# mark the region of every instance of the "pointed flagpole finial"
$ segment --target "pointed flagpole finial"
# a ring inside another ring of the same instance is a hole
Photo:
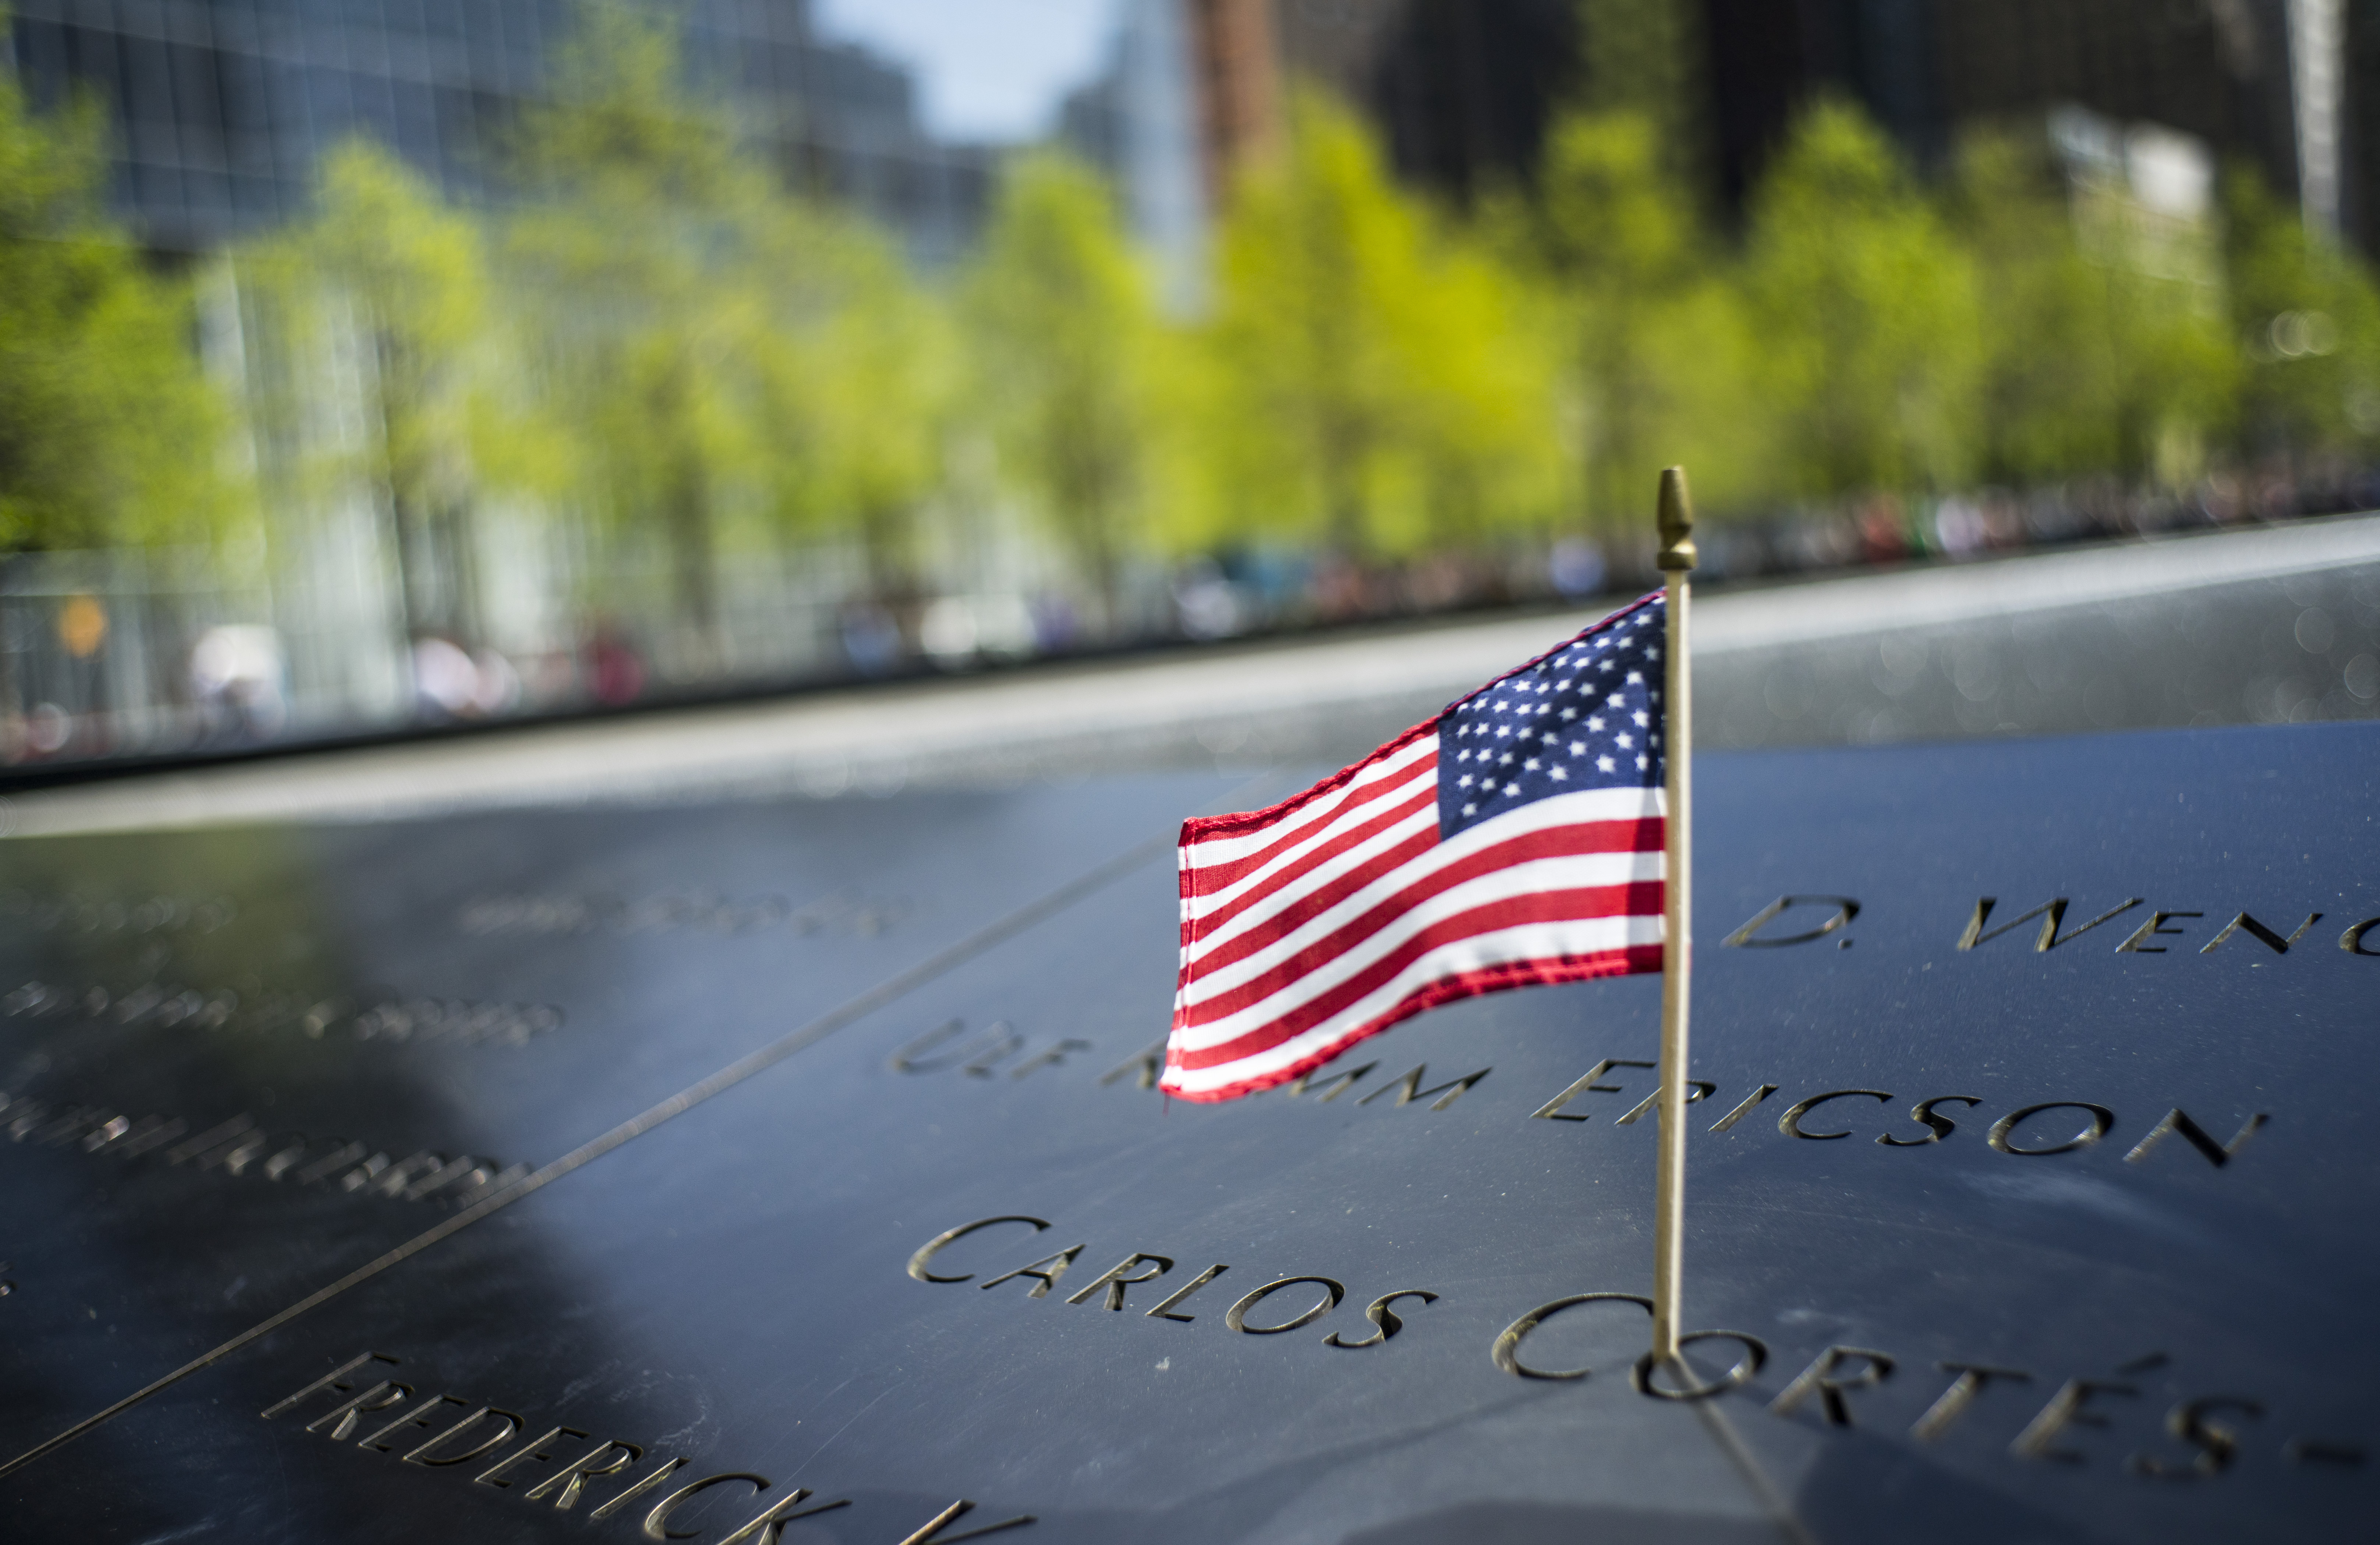
[[[1665,468],[1660,475],[1658,512],[1658,530],[1662,544],[1657,566],[1666,571],[1684,571],[1695,568],[1698,554],[1692,539],[1693,513],[1684,468],[1680,465]]]

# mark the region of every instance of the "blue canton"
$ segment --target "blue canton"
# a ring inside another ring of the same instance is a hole
[[[1539,663],[1517,672],[1448,708],[1439,720],[1439,809],[1440,840],[1537,799],[1586,789],[1661,786],[1665,781],[1661,702],[1665,602],[1657,594],[1578,636]]]

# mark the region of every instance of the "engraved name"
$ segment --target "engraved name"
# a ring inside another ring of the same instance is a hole
[[[20,891],[0,892],[0,919],[24,923],[40,931],[103,935],[192,932],[204,935],[226,926],[237,917],[237,908],[231,897],[220,895],[190,897],[154,895],[132,901],[82,896],[45,897]]]
[[[897,1074],[917,1075],[953,1071],[961,1075],[988,1079],[1002,1075],[1019,1079],[1040,1070],[1063,1065],[1070,1057],[1094,1050],[1094,1042],[1077,1038],[1053,1038],[1037,1044],[1004,1020],[997,1021],[970,1035],[965,1020],[954,1017],[912,1040],[888,1059],[888,1067]]]
[[[2049,1100],[2019,1105],[1991,1122],[1984,1138],[1991,1150],[2016,1158],[2042,1158],[2083,1151],[2109,1137],[2120,1124],[2113,1109],[2092,1101]],[[1863,1137],[1858,1112],[1894,1103],[1900,1096],[1878,1089],[1851,1088],[1820,1091],[1785,1104],[1774,1123],[1779,1137],[1803,1141],[1839,1141]],[[2179,1105],[2169,1107],[2123,1156],[2129,1162],[2143,1163],[2170,1138],[2178,1137],[2216,1169],[2226,1168],[2272,1119],[2269,1112],[2251,1112],[2226,1139]],[[1531,1119],[1584,1123],[1593,1115],[1573,1108],[1587,1094],[1633,1095],[1636,1089],[1604,1081],[1624,1068],[1646,1070],[1637,1086],[1646,1092],[1614,1119],[1615,1125],[1633,1125],[1651,1115],[1658,1125],[1656,1064],[1648,1059],[1605,1059],[1531,1114]],[[1874,1132],[1873,1145],[1897,1149],[1923,1148],[1946,1141],[1964,1125],[1979,1125],[1985,1101],[1971,1094],[1943,1093],[1924,1097],[1909,1107],[1906,1128]],[[1779,1093],[1781,1086],[1764,1082],[1754,1087],[1707,1128],[1712,1133],[1727,1133]],[[1689,1080],[1687,1105],[1713,1100],[1721,1086],[1708,1080]]]
[[[868,897],[847,892],[797,906],[780,894],[737,901],[714,894],[670,893],[632,899],[608,893],[584,892],[538,895],[517,894],[478,897],[464,905],[455,920],[461,931],[472,935],[622,933],[691,929],[730,935],[780,930],[800,935],[836,933],[867,937],[885,931],[905,918],[914,908],[906,899]]]
[[[1936,1372],[1949,1377],[1908,1429],[1908,1436],[1925,1444],[1943,1441],[1981,1403],[1999,1411],[2006,1454],[2013,1460],[2083,1466],[2094,1456],[2074,1442],[2085,1429],[2111,1429],[2110,1408],[2145,1398],[2135,1379],[2168,1365],[2169,1356],[2156,1351],[2103,1372],[2056,1380],[2024,1369],[1978,1362],[1939,1361]],[[2134,1477],[2164,1480],[2207,1479],[2229,1470],[2241,1450],[2244,1426],[2262,1423],[2268,1408],[2263,1400],[2233,1393],[2187,1395],[2169,1405],[2159,1423],[2165,1441],[2130,1450],[2120,1466]],[[1899,1376],[1904,1360],[1885,1350],[1837,1344],[1825,1348],[1763,1404],[1768,1415],[1844,1432],[1875,1425],[1860,1414],[1860,1396]],[[1640,1395],[1669,1402],[1706,1401],[1750,1385],[1770,1361],[1770,1349],[1761,1338],[1737,1330],[1704,1330],[1681,1334],[1680,1346],[1725,1344],[1733,1359],[1718,1374],[1697,1369],[1683,1356],[1664,1364],[1646,1352],[1629,1368],[1629,1384]],[[1652,1300],[1631,1293],[1594,1292],[1567,1296],[1530,1309],[1500,1332],[1489,1348],[1490,1360],[1502,1371],[1529,1380],[1585,1381],[1594,1369],[1545,1369],[1526,1359],[1526,1341],[1543,1323],[1560,1315],[1630,1304],[1650,1314]],[[2281,1458],[2292,1465],[2356,1469],[2368,1456],[2362,1442],[2299,1435],[2279,1443]]]
[[[0,998],[0,1016],[42,1019],[79,1016],[91,1019],[108,1018],[128,1026],[167,1028],[181,1026],[259,1032],[292,1029],[317,1040],[338,1029],[359,1040],[429,1040],[520,1045],[563,1026],[564,1011],[553,1005],[427,998],[382,1001],[355,1012],[338,999],[310,1001],[281,995],[265,997],[244,1008],[237,992],[152,982],[117,994],[98,984],[78,990],[36,979],[25,983]]]
[[[528,1442],[516,1442],[532,1424],[518,1414],[454,1392],[429,1393],[404,1378],[399,1357],[366,1351],[261,1412],[264,1420],[301,1415],[304,1431],[363,1454],[382,1455],[425,1471],[470,1476],[470,1484],[526,1504],[571,1512],[586,1502],[589,1522],[637,1518],[642,1537],[656,1540],[694,1539],[708,1533],[698,1518],[722,1502],[763,1500],[759,1513],[715,1538],[715,1545],[775,1545],[788,1523],[856,1506],[848,1497],[816,1502],[813,1490],[797,1486],[771,1497],[775,1482],[748,1470],[703,1474],[688,1456],[662,1457],[657,1449],[646,1468],[647,1446],[558,1422]],[[978,1505],[962,1497],[902,1539],[899,1545],[947,1545],[1033,1524],[1031,1514],[952,1533],[951,1527]]]
[[[417,1150],[399,1160],[359,1140],[292,1132],[271,1133],[246,1113],[192,1134],[190,1121],[152,1113],[137,1118],[104,1105],[57,1106],[0,1092],[0,1126],[13,1141],[77,1147],[87,1153],[132,1162],[152,1154],[166,1164],[232,1176],[250,1175],[298,1186],[323,1186],[337,1193],[439,1203],[443,1206],[468,1205],[528,1174],[527,1163],[502,1166],[493,1159]]]
[[[1330,1314],[1347,1297],[1344,1283],[1326,1276],[1301,1274],[1272,1279],[1245,1293],[1222,1312],[1226,1330],[1250,1335],[1273,1335],[1297,1331]],[[1062,1299],[1067,1306],[1082,1306],[1096,1299],[1106,1311],[1123,1312],[1131,1287],[1155,1283],[1175,1269],[1174,1258],[1136,1249]],[[1019,1214],[981,1218],[940,1233],[918,1248],[907,1261],[907,1275],[921,1283],[950,1285],[975,1281],[977,1273],[937,1270],[938,1259],[946,1248],[984,1230],[1009,1224],[1026,1225],[1038,1235],[1053,1226],[1046,1220]],[[1336,1330],[1322,1338],[1324,1344],[1342,1350],[1381,1346],[1402,1331],[1405,1322],[1394,1308],[1400,1301],[1435,1302],[1439,1295],[1427,1289],[1402,1288],[1378,1296],[1363,1310],[1369,1328],[1351,1339]],[[1023,1296],[1045,1299],[1059,1284],[1088,1246],[1077,1244],[990,1277],[979,1284],[985,1292],[1011,1283],[1031,1283]],[[1143,1312],[1144,1317],[1188,1324],[1198,1317],[1183,1308],[1232,1268],[1217,1262],[1178,1285]]]
[[[2010,934],[2030,943],[2032,953],[2048,953],[2113,922],[2118,926],[2101,940],[2116,939],[2112,953],[2129,955],[2213,954],[2223,947],[2258,945],[2274,955],[2289,955],[2325,917],[2320,910],[2261,919],[2247,909],[2153,908],[2143,916],[2146,897],[2128,897],[2089,918],[2068,922],[2072,898],[2056,895],[2022,910],[2003,910],[1998,896],[1979,896],[1952,943],[1953,950],[1971,953]],[[1722,941],[1727,947],[1766,949],[1811,944],[1831,937],[1838,947],[1850,948],[1849,928],[1863,909],[1854,897],[1788,894],[1768,904]],[[2353,923],[2338,937],[2339,950],[2368,957],[2380,956],[2380,917]]]

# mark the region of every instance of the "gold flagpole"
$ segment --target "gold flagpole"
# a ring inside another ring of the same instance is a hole
[[[1658,496],[1659,566],[1665,571],[1667,624],[1664,712],[1658,719],[1666,736],[1665,903],[1661,1039],[1652,1354],[1657,1363],[1677,1357],[1681,1332],[1691,948],[1691,683],[1688,654],[1690,587],[1687,575],[1696,563],[1687,482],[1682,467],[1670,467],[1661,473]]]

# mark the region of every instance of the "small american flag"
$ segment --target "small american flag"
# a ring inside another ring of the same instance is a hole
[[[1451,1000],[1514,987],[1662,970],[1664,910],[1663,596],[1657,591],[1467,697],[1322,783],[1269,809],[1188,821],[1180,838],[1181,966],[1161,1089],[1195,1102],[1228,1100],[1295,1079],[1397,1021]]]

